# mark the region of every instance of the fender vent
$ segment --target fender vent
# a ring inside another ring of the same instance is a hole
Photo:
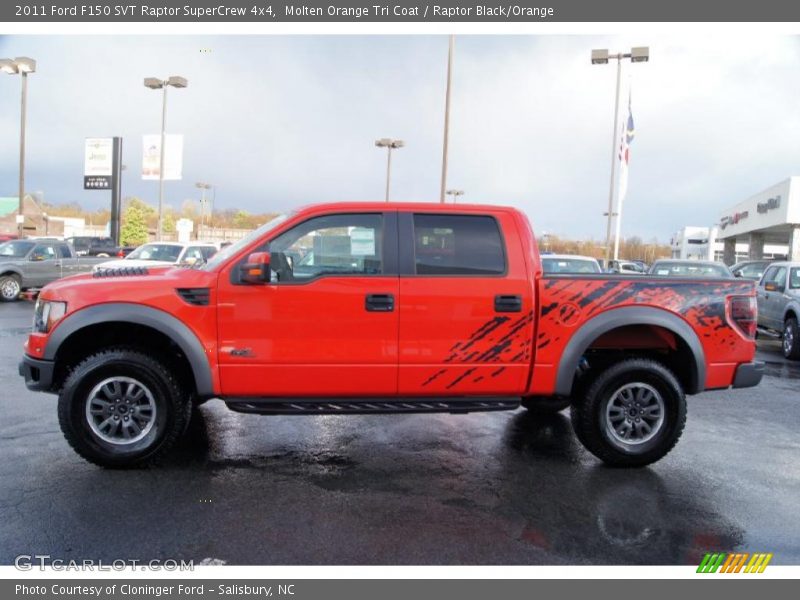
[[[209,304],[210,296],[210,288],[178,288],[176,290],[183,300],[190,304],[201,306],[206,306]]]
[[[93,277],[98,278],[116,277],[131,276],[148,275],[148,269],[145,267],[120,267],[118,268],[112,268],[100,269],[93,272]]]

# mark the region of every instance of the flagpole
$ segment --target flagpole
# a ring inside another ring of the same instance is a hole
[[[620,237],[621,223],[623,200],[623,196],[619,194],[617,201],[617,206],[615,228],[614,253],[614,261],[619,260],[619,251]]]

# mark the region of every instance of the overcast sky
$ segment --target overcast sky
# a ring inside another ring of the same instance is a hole
[[[0,57],[30,56],[38,60],[38,70],[29,80],[27,190],[43,192],[48,203],[76,201],[93,208],[109,204],[109,192],[82,190],[84,137],[121,135],[124,139],[124,192],[155,203],[158,183],[140,180],[142,135],[160,132],[160,94],[142,87],[143,77],[181,75],[189,79],[188,89],[170,90],[167,130],[185,135],[184,180],[165,184],[165,200],[174,206],[199,195],[193,184],[201,180],[217,184],[217,208],[238,207],[254,212],[277,211],[316,201],[384,199],[385,152],[373,147],[376,137],[401,137],[407,144],[393,158],[392,198],[407,200],[437,200],[440,182],[447,36],[183,36],[0,36]],[[712,224],[724,209],[800,170],[800,38],[779,36],[738,38],[715,34],[706,38],[671,36],[461,36],[457,37],[452,100],[449,186],[466,190],[464,201],[511,204],[526,210],[537,231],[572,237],[604,238],[614,97],[614,65],[591,66],[590,48],[626,49],[636,45],[651,45],[651,63],[623,66],[623,87],[631,83],[636,128],[622,234],[667,240],[680,226]],[[0,76],[0,195],[17,196],[19,77]]]

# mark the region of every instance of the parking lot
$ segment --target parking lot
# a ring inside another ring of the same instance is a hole
[[[800,364],[783,360],[776,342],[760,342],[759,358],[767,362],[767,376],[758,388],[710,393],[689,399],[689,416],[684,436],[672,453],[649,469],[627,470],[605,468],[576,441],[566,412],[549,418],[531,417],[525,411],[455,415],[327,416],[251,416],[232,413],[216,400],[197,410],[187,438],[159,469],[110,472],[84,462],[67,446],[58,427],[55,396],[28,392],[16,369],[31,319],[31,303],[0,304],[0,381],[2,401],[0,515],[0,564],[11,564],[19,554],[47,554],[60,559],[155,559],[213,560],[241,564],[696,564],[708,550],[773,552],[773,564],[797,564],[800,559]]]

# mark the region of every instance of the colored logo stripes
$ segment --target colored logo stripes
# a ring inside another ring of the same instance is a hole
[[[773,556],[773,553],[733,553],[729,554],[723,553],[706,553],[703,559],[697,569],[696,573],[737,573],[741,572],[746,573],[763,573]]]

